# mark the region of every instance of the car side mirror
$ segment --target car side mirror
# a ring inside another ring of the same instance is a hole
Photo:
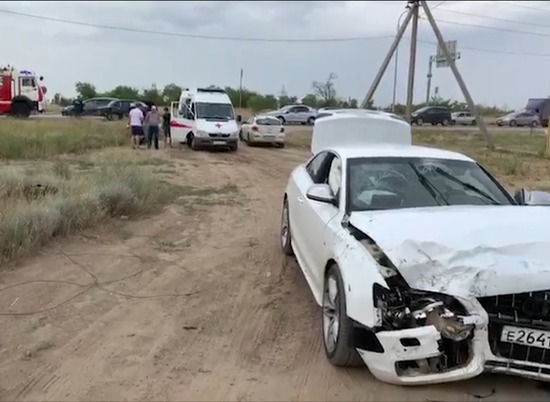
[[[336,206],[336,199],[330,188],[329,184],[314,184],[307,190],[306,197],[311,200]]]
[[[531,206],[550,206],[550,193],[541,191],[530,191],[525,188],[521,188],[515,192],[514,197],[515,201],[520,205]]]
[[[237,115],[237,122],[240,123],[242,122],[242,116],[241,115]]]

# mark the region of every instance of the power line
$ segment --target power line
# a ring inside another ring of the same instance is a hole
[[[57,18],[24,13],[8,10],[0,9],[1,13],[43,20],[75,25],[114,30],[163,36],[180,37],[194,39],[216,40],[225,41],[256,42],[273,42],[296,43],[316,43],[361,41],[368,40],[393,38],[393,35],[389,35],[365,37],[320,38],[261,38],[239,37],[214,36],[194,34],[156,31],[117,26],[89,23],[81,21],[70,20]]]
[[[550,57],[550,53],[542,53],[522,52],[502,50],[486,48],[470,47],[461,45],[460,48],[461,49],[479,52],[486,53],[511,55],[516,56],[537,57],[541,57],[546,58]],[[435,45],[439,44],[437,42],[418,39],[419,43]]]
[[[494,27],[483,25],[473,24],[454,21],[450,21],[446,20],[436,19],[436,21],[441,23],[448,24],[463,26],[473,27],[504,32],[515,33],[529,35],[546,37],[550,37],[550,33],[535,32],[529,31],[519,30],[500,27]]]
[[[550,29],[550,25],[533,23],[531,22],[514,20],[478,14],[460,11],[448,9],[440,9],[439,11],[463,15],[476,17],[481,18],[504,22],[519,24],[536,27],[540,27]]]
[[[504,1],[497,1],[497,3],[509,6],[528,10],[541,11],[546,12],[550,12],[550,10],[541,8],[523,5],[515,4],[516,3],[511,3]]]

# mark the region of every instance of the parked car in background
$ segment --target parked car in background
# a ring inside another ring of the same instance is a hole
[[[96,98],[90,98],[83,101],[84,110],[82,115],[87,116],[102,116],[101,108],[106,106],[114,100],[118,100],[116,98],[108,97],[98,97]],[[64,116],[75,116],[75,105],[70,105],[62,109],[61,114]]]
[[[540,117],[536,114],[530,111],[517,111],[519,112],[514,112],[499,118],[496,121],[497,126],[508,126],[512,127],[517,126],[526,126],[537,127],[540,123]]]
[[[269,115],[276,117],[284,124],[306,124],[313,125],[318,114],[317,110],[305,105],[290,105],[282,108],[278,110],[266,113]]]
[[[240,140],[244,141],[249,145],[257,143],[269,143],[282,148],[285,144],[285,132],[284,127],[279,119],[273,116],[263,115],[251,116],[247,121],[242,124],[239,134]]]
[[[411,124],[415,124],[421,126],[425,123],[430,123],[433,125],[441,124],[441,125],[445,126],[449,125],[452,119],[451,114],[448,108],[444,107],[436,106],[427,106],[417,110],[412,113],[411,118]]]
[[[131,105],[134,104],[141,109],[144,114],[148,111],[148,105],[143,102],[135,100],[120,99],[116,99],[104,106],[100,107],[100,114],[108,120],[119,120],[123,118],[128,116],[130,109]]]
[[[460,112],[455,112],[451,114],[451,125],[476,125],[476,123],[475,116],[473,115],[468,111],[458,111]]]

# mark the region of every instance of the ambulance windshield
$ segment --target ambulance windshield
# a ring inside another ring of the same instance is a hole
[[[231,104],[223,103],[208,103],[196,102],[196,117],[199,119],[205,119],[210,120],[223,121],[234,120],[234,114],[233,109]]]

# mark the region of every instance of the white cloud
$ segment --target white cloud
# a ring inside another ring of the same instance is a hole
[[[289,94],[304,95],[311,90],[311,81],[324,79],[332,70],[338,74],[337,88],[341,96],[362,98],[375,75],[392,39],[368,39],[344,42],[303,43],[238,42],[155,35],[77,25],[0,13],[0,21],[4,32],[10,32],[10,41],[3,39],[2,62],[38,71],[45,76],[50,93],[58,92],[73,95],[75,81],[90,81],[100,89],[108,89],[122,83],[144,88],[154,82],[158,85],[174,82],[184,85],[215,84],[237,86],[240,67],[245,69],[245,84],[252,89],[275,94],[284,85]],[[327,38],[388,36],[395,34],[397,19],[407,3],[398,1],[354,2],[240,2],[236,1],[188,2],[141,1],[135,2],[86,2],[82,1],[48,2],[2,2],[0,9],[89,23],[163,32],[254,38]],[[465,48],[481,48],[515,52],[550,53],[546,48],[547,37],[484,29],[460,24],[484,25],[490,27],[550,34],[550,6],[548,2],[446,1],[433,11],[435,18],[456,23],[439,23],[446,39],[456,39],[462,55],[459,66],[476,101],[521,107],[528,97],[547,96],[550,92],[545,79],[550,59],[472,51]],[[419,43],[415,101],[424,100],[428,56],[435,52],[435,45]],[[439,69],[434,72],[433,86],[438,86],[442,96],[462,98],[449,69]],[[398,91],[401,102],[405,97],[408,39],[400,47]],[[391,100],[393,67],[387,73],[375,95],[377,103],[388,104]],[[427,21],[421,21],[420,40],[435,42]],[[520,21],[524,24],[497,21],[496,18]],[[468,13],[494,18],[474,17]],[[432,7],[441,2],[430,1]]]

